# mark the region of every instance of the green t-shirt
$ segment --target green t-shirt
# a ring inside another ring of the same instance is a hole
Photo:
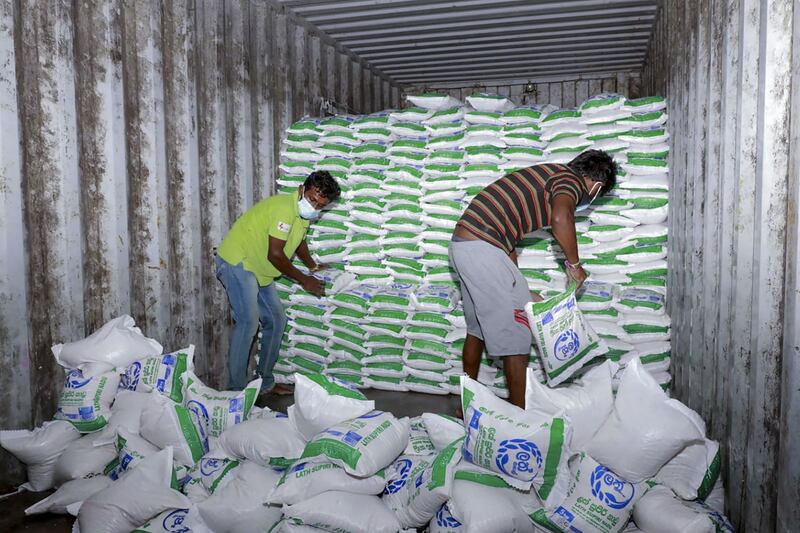
[[[291,258],[306,235],[310,222],[300,217],[298,207],[298,194],[275,194],[259,202],[238,218],[217,250],[217,254],[224,260],[233,265],[242,263],[245,270],[254,273],[260,286],[265,286],[281,275],[280,271],[268,261],[269,236],[286,241],[284,251],[287,257]]]

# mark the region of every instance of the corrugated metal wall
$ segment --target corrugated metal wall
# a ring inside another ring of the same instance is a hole
[[[281,134],[292,121],[307,113],[319,115],[323,97],[353,112],[368,112],[399,104],[399,89],[387,78],[272,2],[256,0],[66,0],[39,2],[0,0],[0,355],[0,427],[26,427],[52,417],[63,373],[53,360],[49,347],[55,342],[80,338],[119,313],[131,313],[145,332],[173,350],[194,342],[198,347],[196,362],[199,374],[215,386],[224,383],[228,317],[226,297],[212,270],[212,252],[236,217],[272,190]],[[0,450],[0,479],[19,472],[18,465]]]
[[[593,95],[612,92],[622,94],[631,98],[640,97],[640,73],[619,72],[614,74],[601,77],[593,75],[572,77],[568,79],[547,79],[535,78],[530,80],[533,86],[533,92],[526,92],[527,81],[507,82],[482,82],[468,86],[439,85],[419,86],[405,91],[406,93],[427,90],[439,90],[463,101],[467,96],[477,91],[495,93],[508,96],[519,105],[526,105],[536,103],[550,103],[559,107],[575,107]]]
[[[800,2],[789,0],[691,1],[665,2],[657,24],[642,82],[643,93],[664,93],[669,99],[672,180],[670,207],[670,305],[673,321],[674,380],[676,395],[705,417],[711,434],[722,442],[729,512],[738,532],[798,531],[800,516],[800,314],[798,227],[800,178],[800,18]]]

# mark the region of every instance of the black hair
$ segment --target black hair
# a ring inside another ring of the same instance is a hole
[[[573,159],[568,165],[574,172],[583,177],[588,177],[594,181],[598,181],[603,183],[600,195],[604,195],[614,187],[616,183],[616,175],[618,171],[618,166],[610,155],[606,151],[592,149],[583,152]]]
[[[341,192],[340,186],[338,184],[328,171],[316,171],[309,174],[304,183],[304,189],[314,188],[330,202],[333,202],[339,199]]]

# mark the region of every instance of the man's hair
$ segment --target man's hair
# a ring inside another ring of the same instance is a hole
[[[328,171],[316,171],[309,174],[304,183],[304,189],[314,188],[318,190],[320,194],[327,198],[329,202],[333,202],[339,199],[341,192],[340,186],[338,184]]]
[[[588,177],[594,181],[598,181],[603,183],[600,195],[604,195],[614,187],[616,183],[616,175],[618,170],[618,166],[607,152],[593,149],[585,151],[580,154],[567,165],[580,176],[584,177]]]

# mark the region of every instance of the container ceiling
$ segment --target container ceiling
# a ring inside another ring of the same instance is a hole
[[[473,0],[451,1],[429,0],[278,0],[285,6],[400,83],[408,85],[456,85],[473,81],[542,79],[641,69],[660,0],[577,0],[556,2],[543,0]]]

